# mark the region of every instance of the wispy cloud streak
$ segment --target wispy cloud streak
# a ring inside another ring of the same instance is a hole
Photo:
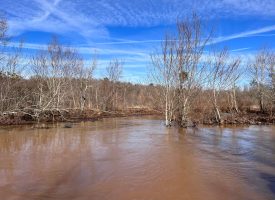
[[[239,33],[226,36],[218,37],[219,38],[215,38],[209,43],[213,44],[227,41],[235,39],[243,38],[248,37],[257,36],[257,34],[267,33],[268,32],[275,31],[275,25],[271,25],[273,26],[262,27],[262,28],[246,31]]]

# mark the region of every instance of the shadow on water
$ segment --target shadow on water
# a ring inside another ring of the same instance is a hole
[[[273,175],[265,173],[261,173],[260,176],[260,177],[266,181],[267,183],[267,185],[270,190],[274,195],[275,193],[275,175]]]
[[[254,161],[262,164],[273,168],[275,165],[275,161],[270,159],[270,158],[265,157],[261,156],[257,156],[257,155],[253,157],[253,159]]]

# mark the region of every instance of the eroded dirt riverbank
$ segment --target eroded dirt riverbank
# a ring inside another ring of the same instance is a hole
[[[218,199],[249,199],[253,200],[264,199],[271,200],[275,198],[275,126],[259,126],[223,128],[217,127],[204,127],[183,129],[173,128],[166,128],[161,120],[144,117],[105,119],[98,121],[77,123],[70,129],[63,128],[63,124],[56,124],[48,129],[34,129],[28,126],[0,129],[0,197],[5,200],[14,199],[118,199],[181,199]]]

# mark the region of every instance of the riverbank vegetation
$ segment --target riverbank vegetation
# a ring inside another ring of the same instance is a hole
[[[174,124],[184,127],[188,126],[189,122],[198,120],[198,122],[222,124],[227,123],[248,123],[252,124],[264,122],[267,123],[274,123],[274,97],[275,76],[274,71],[275,59],[275,55],[274,51],[263,48],[254,57],[247,59],[237,56],[230,55],[229,51],[226,47],[217,49],[210,47],[215,41],[212,30],[208,31],[197,15],[193,14],[191,18],[178,22],[176,32],[171,34],[167,34],[162,43],[161,48],[152,55],[153,69],[151,74],[154,81],[163,87],[160,93],[167,127]],[[244,87],[244,81],[250,82],[249,86]],[[253,113],[255,110],[257,114]]]
[[[88,64],[75,49],[61,45],[56,38],[52,39],[46,48],[38,51],[27,59],[23,57],[22,46],[6,49],[9,41],[7,34],[8,25],[5,19],[0,19],[0,124],[19,124],[32,122],[49,121],[90,120],[111,116],[124,116],[140,114],[156,114],[165,116],[166,126],[177,125],[184,127],[198,123],[211,124],[267,124],[275,122],[275,76],[274,72],[275,60],[274,50],[266,48],[260,49],[256,55],[248,59],[231,55],[227,48],[213,49],[209,48],[210,44],[214,44],[212,31],[205,33],[205,28],[198,17],[194,14],[191,18],[177,23],[177,29],[176,33],[166,35],[159,50],[151,54],[152,66],[148,84],[143,83],[139,84],[124,82],[120,80],[123,70],[123,62],[117,59],[111,60],[106,67],[106,77],[99,79],[94,79],[94,70],[98,67],[96,54]]]

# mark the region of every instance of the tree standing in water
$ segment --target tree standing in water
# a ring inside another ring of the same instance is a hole
[[[193,14],[191,18],[183,21],[178,21],[176,34],[167,35],[164,40],[161,53],[155,53],[152,57],[152,61],[154,70],[153,77],[156,82],[163,86],[164,90],[162,94],[164,101],[165,107],[166,125],[170,125],[170,121],[174,120],[178,125],[183,127],[187,126],[188,116],[190,112],[192,99],[197,95],[206,78],[205,73],[206,64],[201,62],[205,47],[210,38],[210,34],[204,35],[201,21],[197,15]]]

